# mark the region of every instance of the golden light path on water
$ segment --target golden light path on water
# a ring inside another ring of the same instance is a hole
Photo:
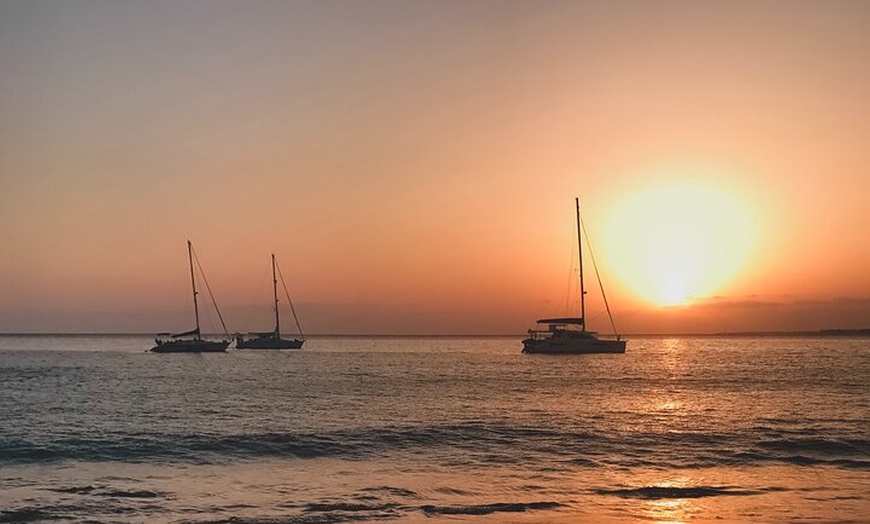
[[[650,303],[663,306],[684,305],[715,292],[737,276],[747,261],[756,242],[758,226],[749,207],[727,185],[710,181],[714,178],[699,175],[666,179],[639,189],[616,204],[605,219],[602,237],[602,252],[612,275],[635,295]]]

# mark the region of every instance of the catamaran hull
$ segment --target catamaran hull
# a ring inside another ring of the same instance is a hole
[[[625,353],[626,341],[618,340],[561,340],[539,339],[524,339],[522,353],[551,354],[587,354],[610,353]]]
[[[292,340],[268,338],[256,339],[237,341],[236,348],[242,350],[246,350],[250,349],[255,350],[270,350],[293,349],[301,349],[305,340],[296,339]]]
[[[228,341],[182,340],[161,343],[150,349],[151,352],[160,353],[192,353],[215,352],[225,352],[229,345]]]

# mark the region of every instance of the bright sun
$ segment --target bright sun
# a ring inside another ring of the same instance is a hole
[[[603,252],[614,277],[619,279],[636,295],[657,305],[683,305],[714,292],[736,275],[747,260],[754,243],[755,227],[747,207],[737,198],[721,187],[690,181],[675,181],[641,191],[622,201],[614,208],[604,228]]]

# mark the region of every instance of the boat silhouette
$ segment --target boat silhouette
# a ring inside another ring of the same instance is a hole
[[[279,307],[279,301],[277,291],[276,259],[274,254],[271,255],[272,267],[273,295],[275,319],[275,327],[273,331],[256,333],[248,333],[255,338],[246,338],[241,335],[236,335],[236,348],[242,350],[255,349],[271,349],[275,350],[286,349],[301,349],[305,341],[300,324],[282,276],[281,274],[282,285],[289,305],[301,337],[289,340],[281,338],[280,328]]]
[[[616,339],[601,339],[596,332],[586,330],[585,292],[583,270],[583,260],[580,210],[579,198],[575,198],[577,230],[579,262],[578,274],[580,287],[580,317],[543,318],[536,321],[536,328],[528,330],[528,338],[523,340],[522,353],[566,354],[615,353],[625,353],[626,343],[616,332],[609,306],[604,295],[605,305],[616,335]],[[600,287],[604,296],[603,285]]]
[[[203,339],[201,333],[198,302],[197,298],[198,294],[194,269],[194,257],[192,243],[188,240],[188,251],[195,320],[195,328],[185,332],[169,335],[168,339],[155,338],[155,346],[150,349],[151,352],[160,353],[190,353],[213,352],[225,352],[229,344],[229,340],[214,341]],[[222,325],[226,334],[226,327],[215,302],[207,282],[206,286],[213,301]]]

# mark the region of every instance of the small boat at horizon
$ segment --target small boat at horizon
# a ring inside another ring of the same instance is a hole
[[[279,301],[277,291],[276,261],[274,253],[271,255],[272,267],[273,293],[275,320],[275,326],[274,331],[258,333],[249,333],[255,337],[248,339],[241,335],[236,335],[236,348],[240,350],[246,350],[248,349],[257,350],[301,349],[305,341],[300,324],[282,276],[281,278],[287,300],[300,334],[300,338],[290,340],[281,338],[280,328],[279,307]]]
[[[200,325],[196,283],[193,260],[194,258],[192,244],[188,239],[188,251],[195,320],[195,329],[188,331],[170,335],[170,339],[155,339],[155,346],[151,348],[149,352],[160,353],[191,353],[214,352],[225,352],[229,344],[229,340],[213,341],[202,338]],[[218,315],[226,334],[226,327],[218,309]],[[208,285],[206,281],[207,290]]]
[[[560,354],[625,353],[626,343],[618,334],[605,296],[604,302],[613,327],[616,339],[600,339],[597,333],[586,330],[585,291],[583,275],[583,262],[581,226],[579,198],[575,198],[577,229],[579,264],[578,272],[580,289],[580,317],[545,318],[537,320],[537,328],[528,330],[528,338],[523,340],[523,353]],[[603,286],[601,286],[603,296]]]

